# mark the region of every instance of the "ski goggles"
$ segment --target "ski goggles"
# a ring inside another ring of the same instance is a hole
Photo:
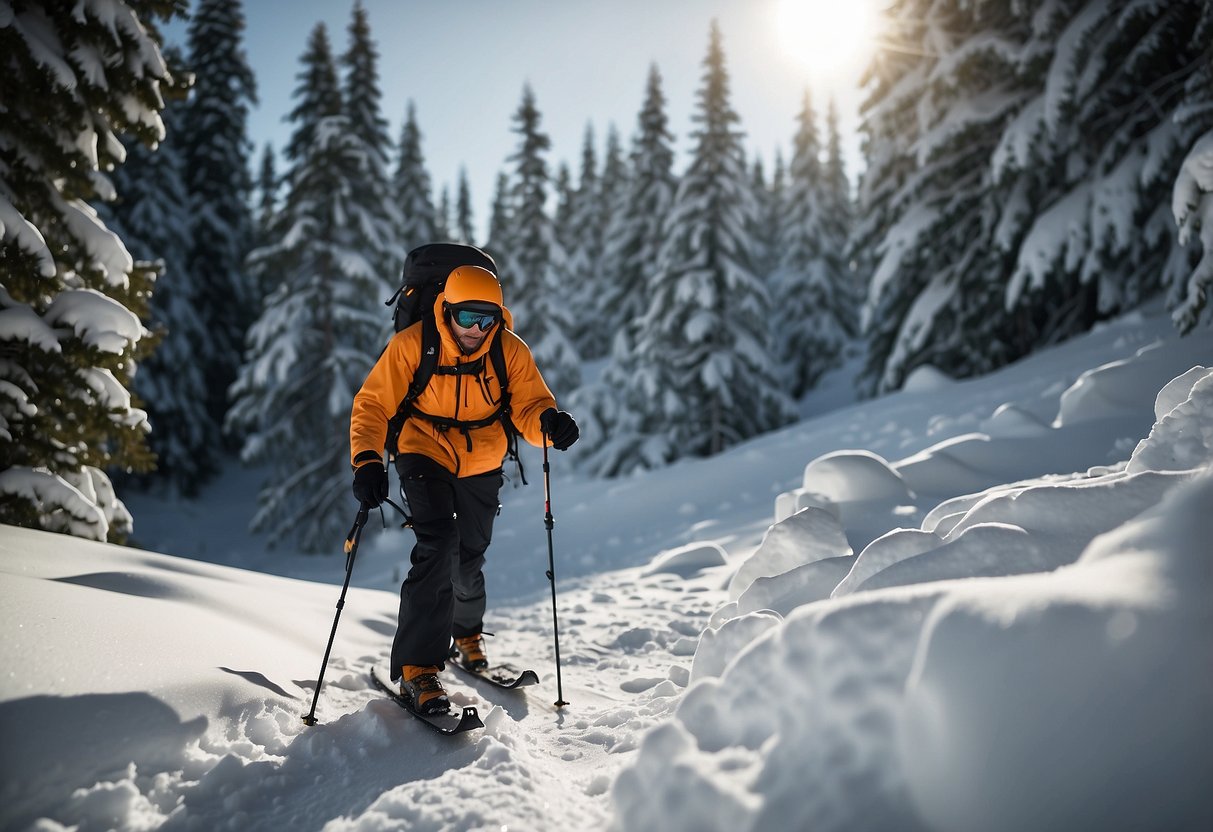
[[[475,326],[485,332],[497,323],[499,316],[494,312],[487,312],[478,309],[460,308],[451,308],[452,320],[461,328],[469,329]]]

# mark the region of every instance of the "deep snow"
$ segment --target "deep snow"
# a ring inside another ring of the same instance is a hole
[[[314,728],[303,727],[343,573],[344,558],[304,558],[244,532],[257,473],[234,469],[197,504],[146,495],[127,498],[143,551],[3,526],[0,537],[4,621],[0,817],[4,829],[784,829],[1209,829],[1213,824],[1213,475],[1213,332],[1178,339],[1162,311],[1152,307],[984,378],[961,382],[922,372],[905,392],[819,414],[720,456],[614,482],[585,481],[559,468],[553,484],[564,696],[572,705],[557,712],[539,465],[529,465],[530,487],[507,491],[489,564],[491,656],[517,658],[540,671],[542,686],[511,695],[447,673],[455,703],[479,705],[487,729],[455,739],[437,737],[368,686],[367,671],[387,654],[407,536],[370,530],[357,561]]]

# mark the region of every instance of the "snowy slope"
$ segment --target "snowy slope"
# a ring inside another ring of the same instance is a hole
[[[359,556],[314,729],[303,726],[344,569],[343,558],[303,558],[239,533],[250,507],[238,473],[204,502],[167,517],[169,502],[130,499],[143,546],[259,568],[261,572],[5,527],[0,532],[5,677],[0,690],[0,827],[52,829],[774,829],[1208,829],[1213,821],[1213,672],[1213,567],[1207,542],[1213,534],[1213,332],[1178,339],[1158,310],[1127,318],[985,378],[959,383],[924,373],[908,391],[818,416],[720,456],[605,485],[558,473],[554,487],[565,710],[556,712],[550,597],[545,596],[546,545],[535,486],[508,492],[490,562],[490,656],[516,656],[541,672],[542,686],[511,695],[448,675],[455,703],[479,705],[487,729],[455,739],[438,738],[367,686],[367,671],[385,656],[396,616],[395,578],[407,544],[399,532],[370,533]]]

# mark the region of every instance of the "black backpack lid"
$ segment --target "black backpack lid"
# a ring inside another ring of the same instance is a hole
[[[456,243],[430,243],[418,247],[409,252],[404,262],[403,271],[403,285],[408,286],[416,286],[444,280],[452,270],[460,266],[469,265],[482,267],[497,275],[498,271],[494,260],[489,254],[474,246]]]

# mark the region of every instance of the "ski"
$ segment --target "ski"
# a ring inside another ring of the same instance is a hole
[[[461,711],[455,710],[433,714],[424,714],[413,709],[408,699],[400,694],[398,687],[386,676],[386,670],[376,666],[371,673],[372,682],[398,705],[415,718],[444,735],[453,735],[484,727],[476,708],[472,706],[464,706]]]
[[[535,671],[527,669],[522,671],[507,662],[494,665],[483,671],[476,671],[466,667],[452,656],[451,664],[460,671],[474,678],[481,679],[499,688],[510,690],[538,684],[539,679]]]

